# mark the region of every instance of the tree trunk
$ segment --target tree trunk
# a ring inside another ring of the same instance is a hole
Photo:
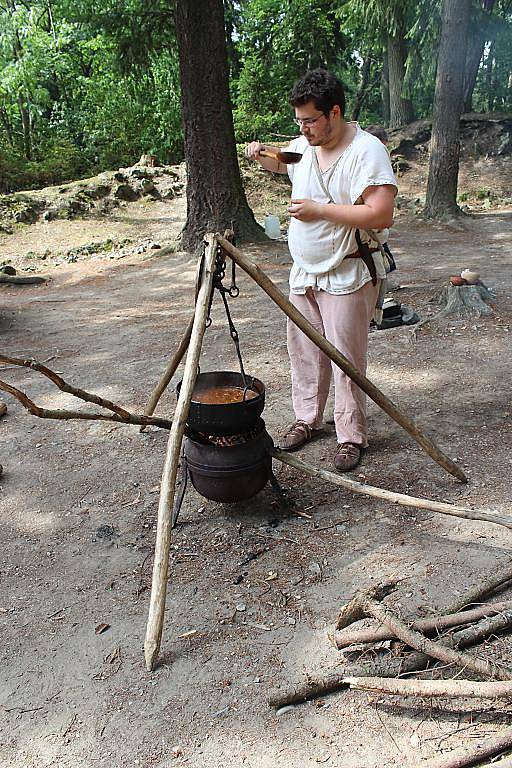
[[[442,18],[441,38],[438,59],[433,115],[432,135],[430,149],[429,173],[425,209],[425,215],[434,218],[441,218],[461,212],[456,203],[460,148],[460,116],[462,111],[463,101],[464,70],[466,58],[468,25],[471,0],[444,0]]]
[[[483,16],[479,15],[472,32],[468,36],[468,47],[467,51],[464,84],[464,92],[463,99],[464,101],[463,112],[467,113],[472,111],[472,98],[478,73],[479,67],[488,37],[488,25],[483,22]],[[482,0],[482,9],[490,18],[496,0]]]
[[[243,188],[237,158],[228,82],[228,72],[223,5],[222,0],[178,0],[176,10],[176,29],[179,51],[182,108],[187,169],[187,219],[182,235],[183,248],[194,250],[206,232],[233,228],[238,239],[266,239],[263,230],[257,224],[247,202]]]
[[[485,45],[485,40],[479,35],[478,37],[474,36],[468,45],[468,50],[467,54],[464,84],[463,103],[463,113],[468,113],[472,111],[472,99],[478,73],[480,63],[483,53]]]
[[[13,131],[10,123],[8,114],[6,109],[2,106],[0,109],[0,120],[4,128],[6,136],[10,146],[14,148],[15,144],[13,135]]]
[[[389,36],[387,48],[389,87],[390,112],[389,127],[392,129],[411,123],[414,119],[414,113],[411,100],[402,96],[405,70],[406,50],[405,43],[402,36]]]
[[[18,95],[18,106],[20,113],[22,123],[23,135],[23,146],[25,158],[30,161],[32,157],[31,128],[30,121],[30,116],[22,95]]]
[[[383,52],[383,56],[381,76],[381,83],[380,85],[383,121],[386,126],[389,126],[390,116],[390,103],[389,80],[389,74],[388,57],[387,48]]]
[[[364,59],[360,74],[360,85],[355,96],[353,108],[351,116],[352,121],[358,121],[360,111],[366,97],[370,78],[371,60],[370,54]]]

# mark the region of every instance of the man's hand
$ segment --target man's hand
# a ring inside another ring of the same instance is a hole
[[[274,157],[261,156],[260,151],[269,150],[276,152],[279,150],[273,147],[268,147],[260,142],[255,141],[248,144],[245,149],[245,156],[250,160],[257,161],[266,170],[274,173],[287,174],[287,166],[281,163]]]
[[[318,220],[323,218],[321,210],[324,206],[321,204],[309,199],[292,199],[288,211],[292,217],[302,221],[309,222]]]
[[[252,160],[256,160],[260,159],[259,156],[260,151],[265,150],[265,145],[258,141],[254,141],[247,145],[245,149],[245,155],[248,159]]]

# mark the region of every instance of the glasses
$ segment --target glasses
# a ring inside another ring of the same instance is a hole
[[[297,118],[293,119],[294,123],[300,127],[309,127],[315,124],[320,118],[325,116],[323,113],[318,116],[313,118],[314,117],[304,118],[305,119]]]

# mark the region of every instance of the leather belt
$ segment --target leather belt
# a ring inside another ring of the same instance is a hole
[[[355,252],[345,255],[344,258],[363,258],[363,257],[359,250],[355,251]],[[374,248],[369,248],[369,252],[372,253],[379,251],[380,251],[380,248],[376,247]]]
[[[374,287],[377,283],[377,274],[374,260],[371,254],[381,250],[377,247],[371,248],[364,243],[364,247],[352,253],[348,254],[343,258],[361,258],[367,267],[371,277],[372,283]]]

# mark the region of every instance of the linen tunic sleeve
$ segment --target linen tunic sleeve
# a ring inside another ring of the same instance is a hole
[[[395,195],[397,191],[397,183],[393,171],[387,149],[379,140],[372,136],[368,140],[363,142],[353,165],[350,186],[350,195],[351,203],[355,204],[365,190],[370,186],[390,185],[395,188]]]

